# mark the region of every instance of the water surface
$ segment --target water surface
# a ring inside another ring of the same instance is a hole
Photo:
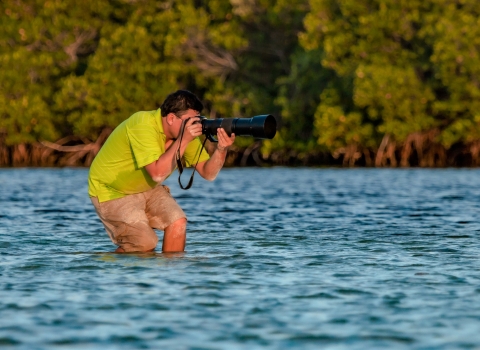
[[[433,170],[323,169],[224,169],[215,182],[209,183],[197,176],[191,190],[181,191],[176,182],[176,174],[166,181],[189,218],[187,252],[183,254],[118,255],[109,253],[114,250],[87,196],[87,169],[0,169],[0,347],[23,349],[271,349],[480,349],[480,238],[480,170]]]

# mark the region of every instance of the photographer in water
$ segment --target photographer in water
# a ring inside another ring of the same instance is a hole
[[[168,96],[158,110],[137,112],[120,124],[111,134],[92,163],[89,174],[89,196],[112,242],[118,246],[116,253],[153,251],[158,243],[158,237],[153,229],[164,230],[162,251],[167,252],[179,252],[185,249],[187,219],[183,211],[170,194],[168,187],[160,184],[175,170],[177,154],[181,157],[187,166],[194,166],[197,162],[196,170],[205,179],[213,181],[224,164],[228,147],[232,145],[235,139],[235,134],[228,135],[222,128],[217,128],[218,145],[211,157],[202,147],[199,137],[202,133],[202,125],[199,118],[203,105],[196,95],[188,91],[178,90]]]

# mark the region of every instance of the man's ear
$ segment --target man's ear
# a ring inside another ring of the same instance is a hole
[[[168,125],[173,125],[174,121],[174,120],[176,117],[174,113],[170,113],[165,117]]]

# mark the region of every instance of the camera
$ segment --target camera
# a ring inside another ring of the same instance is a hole
[[[217,128],[223,128],[229,136],[233,133],[237,136],[251,136],[260,139],[271,139],[275,136],[277,124],[274,116],[269,114],[265,115],[260,115],[249,118],[228,118],[208,119],[201,115],[199,123],[202,123],[202,133],[211,141],[216,142],[217,140],[212,136],[217,134]]]

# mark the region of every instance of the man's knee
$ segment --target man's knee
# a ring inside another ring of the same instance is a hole
[[[135,225],[126,225],[126,231],[122,235],[118,237],[117,244],[126,252],[146,252],[154,250],[158,243],[158,237],[155,232],[147,225],[139,225],[138,223]]]
[[[132,243],[121,244],[117,249],[116,252],[123,252],[129,253],[138,252],[148,252],[153,251],[156,247],[158,242],[158,238],[155,234],[155,237],[144,237],[140,240],[132,244]]]
[[[153,251],[156,247],[158,243],[158,236],[155,234],[151,235],[150,235],[144,239],[141,246],[140,245],[141,251],[146,252]]]
[[[179,226],[185,226],[186,228],[187,220],[187,219],[183,217],[181,218],[180,218],[173,222],[170,226],[172,225]]]
[[[165,232],[169,232],[186,233],[187,219],[183,217],[178,219],[165,228]]]

